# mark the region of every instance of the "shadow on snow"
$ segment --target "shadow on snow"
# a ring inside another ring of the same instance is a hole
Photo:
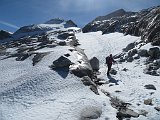
[[[109,75],[110,76],[107,76],[109,80],[109,82],[114,83],[116,84],[114,85],[120,85],[118,84],[119,80],[114,79],[113,77]]]

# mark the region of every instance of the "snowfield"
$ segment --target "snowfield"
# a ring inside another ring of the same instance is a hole
[[[131,63],[124,62],[121,64],[116,64],[112,67],[118,71],[117,75],[112,75],[111,77],[107,77],[106,74],[105,57],[112,53],[114,55],[119,53],[130,43],[140,40],[140,38],[138,37],[128,35],[126,36],[120,33],[114,33],[102,35],[102,32],[96,32],[92,33],[76,33],[76,36],[80,44],[79,48],[84,49],[84,52],[89,59],[93,57],[97,57],[100,62],[100,73],[101,73],[98,77],[110,82],[109,84],[105,84],[98,87],[98,91],[100,95],[96,95],[95,93],[91,91],[89,87],[84,85],[81,80],[81,78],[79,78],[67,71],[63,72],[58,71],[50,69],[49,65],[52,65],[53,61],[57,59],[65,54],[69,53],[71,55],[67,58],[72,62],[78,64],[78,60],[82,60],[83,56],[77,52],[72,52],[68,49],[74,49],[74,47],[66,46],[57,46],[53,48],[49,48],[45,47],[34,52],[37,53],[49,53],[43,57],[41,61],[34,66],[32,65],[32,61],[34,54],[29,57],[23,61],[16,61],[14,57],[3,59],[1,59],[5,57],[1,56],[0,57],[0,120],[87,120],[94,119],[94,116],[98,120],[119,120],[116,118],[117,110],[111,106],[110,98],[105,95],[102,91],[108,91],[111,95],[133,105],[129,107],[138,113],[143,110],[145,110],[149,113],[145,116],[141,115],[137,118],[131,118],[131,120],[156,120],[160,119],[160,113],[154,109],[154,107],[160,105],[160,81],[158,76],[151,76],[143,73],[143,69],[145,68],[144,62],[146,58],[136,60]],[[153,106],[143,104],[143,101],[149,98],[153,99]],[[148,90],[143,87],[147,84],[153,84],[157,90]],[[13,53],[15,54],[16,48],[11,48],[6,51]],[[128,69],[127,71],[123,71],[124,67]],[[99,116],[98,118],[95,116]],[[121,92],[114,92],[119,91]]]

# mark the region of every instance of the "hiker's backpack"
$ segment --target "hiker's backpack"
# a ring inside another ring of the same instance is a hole
[[[106,63],[107,65],[109,61],[109,57],[106,57]]]

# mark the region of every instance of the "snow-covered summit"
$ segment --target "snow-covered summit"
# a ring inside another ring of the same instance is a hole
[[[66,21],[62,19],[56,18],[54,19],[52,19],[42,24],[34,24],[26,26],[24,26],[19,29],[12,35],[10,36],[12,36],[11,40],[17,40],[23,37],[32,36],[36,36],[40,35],[44,34],[43,35],[47,33],[45,32],[52,31],[66,30],[70,27],[77,27],[77,26],[72,20],[68,20]]]

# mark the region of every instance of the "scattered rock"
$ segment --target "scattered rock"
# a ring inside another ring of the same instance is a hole
[[[127,110],[124,109],[120,110],[117,114],[117,118],[119,118],[121,120],[124,118],[137,117],[139,117],[139,114],[130,109],[125,109]]]
[[[150,84],[143,86],[147,89],[157,90],[156,89],[156,87],[154,85]]]
[[[139,113],[140,115],[147,116],[148,112],[145,110],[140,110]]]
[[[122,92],[119,90],[114,91],[117,93],[118,93]]]
[[[129,57],[127,60],[127,62],[132,62],[134,60],[133,57]]]
[[[71,55],[68,53],[66,54],[64,54],[64,56],[69,57]]]
[[[151,43],[153,46],[160,46],[160,40],[156,40]]]
[[[57,59],[58,60],[53,61],[53,65],[49,66],[53,69],[58,68],[69,67],[72,63],[69,59],[63,56],[62,56]]]
[[[67,45],[66,44],[66,42],[64,41],[60,41],[58,44],[58,45],[63,46]]]
[[[132,57],[133,56],[137,53],[137,49],[133,49],[128,52],[128,57]]]
[[[158,111],[160,111],[160,106],[155,107],[153,108],[156,109]]]
[[[135,47],[135,43],[132,43],[128,44],[126,48],[123,49],[123,51],[127,52]]]
[[[95,57],[94,57],[89,60],[91,61],[89,61],[91,66],[93,70],[98,71],[99,69],[99,60]]]
[[[84,108],[81,114],[81,116],[80,120],[86,120],[97,119],[101,116],[102,112],[102,110],[98,107],[92,106],[88,106]]]
[[[133,57],[133,59],[139,59],[141,57],[137,54],[136,53]]]
[[[114,86],[114,84],[109,84],[109,87]]]
[[[144,100],[144,104],[147,105],[152,105],[152,99],[146,99],[148,100]]]
[[[70,35],[69,33],[61,33],[63,34],[59,34],[57,38],[63,40],[67,39]]]
[[[126,103],[122,101],[117,98],[115,98],[111,97],[111,103],[112,107],[116,108],[118,110],[117,117],[119,120],[123,120],[125,118],[135,117],[139,117],[139,114],[130,109],[126,108],[129,106],[127,105],[132,105],[130,103]]]
[[[16,61],[23,61],[29,57],[31,55],[28,53],[21,53],[21,55],[20,53],[16,59]]]
[[[143,49],[142,49],[138,51],[138,55],[142,57],[148,57],[149,55],[147,50]]]
[[[92,79],[87,76],[85,76],[80,80],[82,81],[84,85],[88,86],[93,85],[95,85],[93,81],[91,80]]]
[[[117,73],[117,71],[116,70],[112,68],[110,71],[110,74],[116,75]]]
[[[80,77],[87,76],[91,77],[93,73],[94,72],[90,69],[86,67],[82,67],[80,66],[74,69],[71,69],[71,71],[75,76]]]
[[[91,85],[90,88],[96,95],[99,95],[97,87],[95,85]]]
[[[124,57],[120,57],[119,62],[125,62],[126,58],[125,60]]]
[[[155,48],[150,48],[148,52],[149,56],[154,59],[155,59],[159,58],[160,54],[160,49],[157,47],[153,47]]]
[[[122,69],[122,71],[126,71],[125,72],[129,70],[127,68],[123,68],[125,69]]]
[[[49,53],[37,53],[32,60],[33,61],[32,65],[33,63],[33,66],[37,64],[38,62],[42,60],[42,58],[48,54]]]

